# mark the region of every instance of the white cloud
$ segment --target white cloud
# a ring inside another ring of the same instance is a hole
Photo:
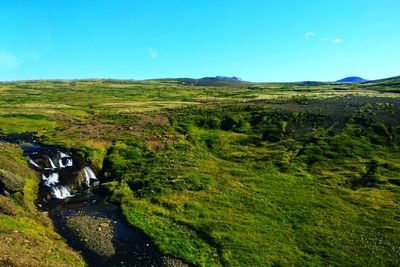
[[[7,50],[3,49],[0,48],[0,72],[9,71],[15,70],[20,64],[20,63],[16,56],[11,52]]]
[[[148,54],[150,58],[154,59],[158,57],[159,53],[159,52],[151,48],[148,48]]]
[[[311,32],[306,32],[305,35],[305,37],[309,39],[314,37],[315,35],[315,33]]]
[[[335,38],[334,40],[333,38],[333,43],[336,44],[340,44],[344,42],[342,38]]]

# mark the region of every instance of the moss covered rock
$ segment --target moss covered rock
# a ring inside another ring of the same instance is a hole
[[[3,193],[7,192],[12,193],[18,192],[23,190],[25,184],[24,179],[17,175],[15,175],[10,172],[4,170],[0,170],[0,188]]]
[[[14,203],[8,198],[4,196],[0,196],[0,213],[2,213],[8,215],[14,216],[18,215],[18,211]]]

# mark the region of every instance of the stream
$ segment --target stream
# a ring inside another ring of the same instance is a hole
[[[119,207],[108,202],[98,189],[101,182],[96,175],[83,159],[70,151],[57,147],[41,145],[32,133],[4,137],[0,137],[0,141],[19,144],[30,166],[39,172],[42,180],[37,201],[38,208],[48,213],[57,231],[66,241],[70,247],[80,252],[88,266],[187,266],[181,262],[164,255],[153,245],[152,240],[138,229],[129,225],[120,213]]]

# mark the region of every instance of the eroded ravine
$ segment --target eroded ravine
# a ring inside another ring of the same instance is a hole
[[[43,211],[48,213],[57,231],[67,242],[69,246],[80,252],[89,266],[185,266],[182,262],[165,256],[152,244],[152,240],[140,231],[129,225],[121,215],[118,207],[106,201],[106,197],[98,192],[100,181],[92,170],[82,158],[67,150],[57,147],[40,145],[32,134],[5,137],[1,141],[18,143],[23,150],[30,166],[39,172],[42,178],[37,205]]]

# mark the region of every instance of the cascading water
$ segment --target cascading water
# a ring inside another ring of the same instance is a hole
[[[51,187],[55,185],[59,182],[59,174],[57,173],[52,173],[50,174],[48,175],[50,176],[47,176],[43,174],[42,175],[42,180],[43,180],[45,185],[49,187]]]
[[[83,170],[83,172],[85,179],[87,185],[91,185],[90,184],[91,179],[97,179],[96,176],[92,170],[88,167],[84,167]]]
[[[57,169],[57,168],[50,157],[48,156],[45,157],[48,159],[50,166],[50,168],[45,168],[48,169],[53,169],[51,170]]]
[[[34,167],[39,169],[41,167],[33,161],[29,156],[28,159],[29,164],[33,166]]]
[[[95,174],[90,167],[80,164],[75,164],[72,155],[69,151],[62,150],[57,148],[41,146],[35,143],[31,143],[33,144],[21,146],[25,153],[28,159],[28,163],[34,168],[41,172],[42,176],[43,184],[48,190],[52,197],[58,199],[67,199],[76,196],[79,192],[92,186],[97,179]]]
[[[71,194],[71,188],[67,186],[63,186],[59,185],[59,186],[52,187],[51,190],[53,196],[58,199],[65,199],[70,198],[76,196]]]
[[[59,167],[62,168],[68,167],[72,167],[73,165],[72,158],[71,160],[70,155],[68,155],[60,151],[58,152],[59,154]]]

